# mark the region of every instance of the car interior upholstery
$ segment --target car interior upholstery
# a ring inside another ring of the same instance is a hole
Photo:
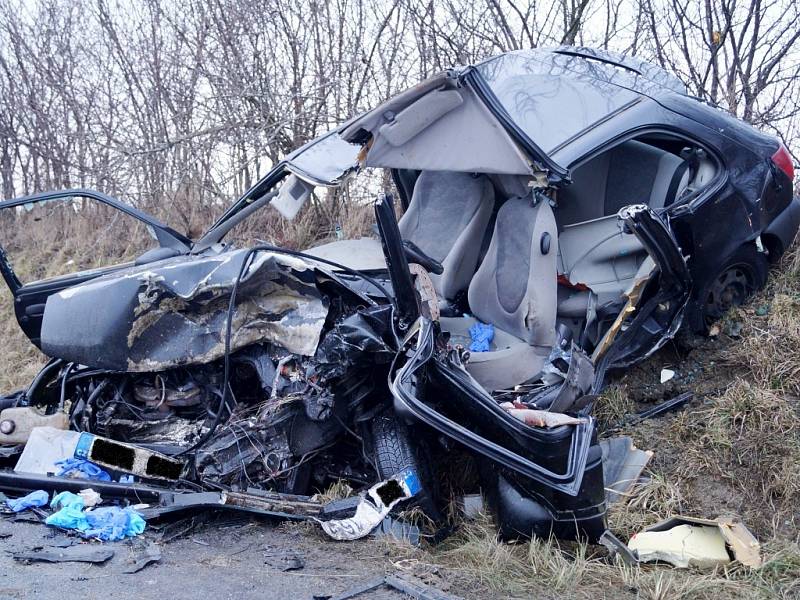
[[[468,372],[485,388],[492,391],[512,387],[529,379],[539,373],[552,348],[555,338],[557,287],[556,260],[558,243],[555,219],[549,202],[542,200],[535,203],[531,196],[508,199],[499,209],[488,251],[471,281],[468,294],[469,305],[474,317],[441,318],[442,329],[451,333],[454,342],[469,345],[469,328],[478,320],[495,325],[495,336],[489,352],[473,353],[467,365]]]
[[[598,323],[617,314],[625,292],[652,262],[635,236],[624,231],[616,213],[624,206],[644,203],[657,210],[691,196],[713,180],[717,165],[699,148],[686,147],[685,140],[655,136],[625,141],[571,168],[572,184],[559,191],[550,202],[534,200],[524,176],[423,170],[415,180],[408,207],[399,221],[400,234],[443,265],[442,275],[430,274],[442,307],[459,307],[456,312],[444,312],[439,322],[455,343],[470,346],[469,328],[478,320],[495,326],[495,336],[489,352],[473,352],[466,369],[489,391],[511,388],[537,376],[555,341],[557,324],[565,325],[585,343],[590,322],[599,337]],[[359,240],[349,254],[369,253],[380,257],[378,245],[370,249],[363,244],[371,240]]]
[[[424,171],[417,179],[409,205],[398,224],[403,239],[411,241],[429,256],[442,264],[444,270],[441,275],[430,274],[439,298],[451,300],[459,293],[467,289],[476,270],[482,241],[494,209],[495,193],[490,180],[484,175],[447,171]]]
[[[591,298],[586,288],[590,288],[595,295],[596,305],[600,307],[620,301],[623,293],[628,289],[647,255],[635,236],[624,232],[617,216],[619,209],[632,204],[646,204],[656,210],[669,206],[680,198],[705,186],[713,177],[715,170],[713,164],[703,152],[686,147],[679,155],[654,145],[630,139],[573,168],[573,183],[559,192],[556,216],[559,226],[559,273],[567,286],[560,286],[558,316],[567,319],[581,319],[586,316]]]

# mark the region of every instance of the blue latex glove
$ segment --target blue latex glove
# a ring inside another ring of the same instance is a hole
[[[7,499],[6,502],[7,506],[14,512],[20,512],[29,508],[45,506],[49,500],[49,494],[43,490],[38,490],[18,499]]]
[[[46,519],[45,524],[67,529],[79,531],[84,538],[94,538],[106,541],[115,541],[138,535],[144,531],[146,523],[142,516],[131,508],[122,508],[114,506],[98,508],[93,510],[83,511],[73,506],[66,506]]]
[[[45,524],[69,530],[76,530],[80,532],[88,530],[90,526],[82,509],[68,506],[65,506],[45,519]]]
[[[129,507],[123,508],[114,506],[101,508],[84,512],[86,518],[90,528],[83,533],[84,537],[98,538],[104,541],[114,541],[138,535],[144,531],[146,523],[141,515]]]
[[[469,330],[469,333],[472,341],[469,348],[470,352],[488,352],[494,336],[494,326],[491,324],[485,324],[477,321]]]
[[[55,510],[59,510],[66,507],[72,508],[76,510],[83,510],[85,506],[84,499],[80,496],[71,492],[63,491],[54,496],[50,504],[51,509]]]
[[[69,458],[54,463],[61,468],[57,476],[80,477],[92,480],[103,481],[111,481],[111,476],[105,471],[96,465],[84,459],[78,458]]]

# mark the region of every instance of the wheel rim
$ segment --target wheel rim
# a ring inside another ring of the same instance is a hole
[[[728,268],[717,277],[712,284],[706,299],[705,310],[706,323],[709,324],[713,321],[718,319],[733,307],[741,305],[750,295],[754,293],[756,288],[752,269],[748,265],[738,264]]]

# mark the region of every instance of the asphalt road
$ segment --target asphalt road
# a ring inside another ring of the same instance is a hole
[[[168,600],[181,598],[240,599],[322,599],[351,590],[386,574],[398,574],[386,553],[386,545],[379,541],[331,542],[308,530],[228,517],[200,524],[190,521],[174,523],[160,530],[151,528],[135,540],[102,544],[114,550],[114,556],[104,564],[24,562],[13,559],[11,552],[82,541],[39,523],[21,522],[5,518],[0,520],[0,598],[34,598],[38,600],[149,599]],[[124,573],[150,544],[161,550],[161,560],[133,574]],[[356,598],[371,600],[405,598],[404,594],[385,589],[362,594]],[[284,571],[287,565],[297,566],[302,562],[302,568]]]

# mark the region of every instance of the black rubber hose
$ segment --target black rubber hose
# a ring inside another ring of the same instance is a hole
[[[54,358],[49,361],[39,372],[29,386],[16,402],[19,406],[24,397],[24,403],[21,405],[28,406],[32,396],[39,386],[46,375],[62,364],[62,359],[58,358]]]

